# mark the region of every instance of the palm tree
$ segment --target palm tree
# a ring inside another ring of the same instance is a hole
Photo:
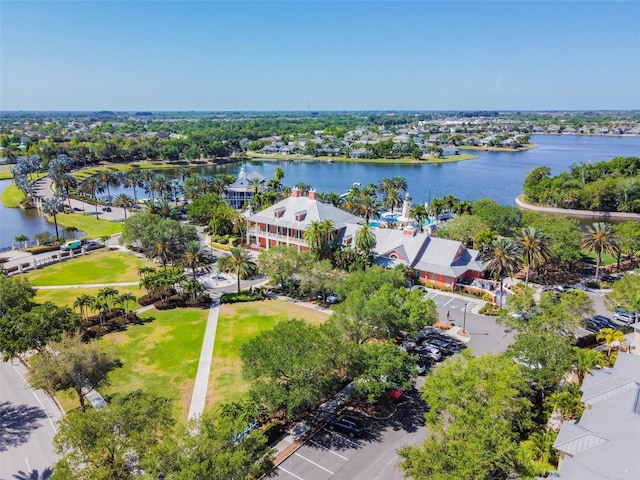
[[[423,230],[424,219],[428,218],[428,213],[424,205],[416,205],[412,207],[409,213],[412,218],[415,218],[418,223],[421,233]]]
[[[162,264],[164,269],[166,270],[167,264],[174,258],[176,247],[173,237],[169,232],[161,232],[158,237],[149,250],[145,252],[148,257],[153,260],[159,260]]]
[[[596,336],[596,340],[600,341],[604,340],[607,347],[607,357],[609,357],[612,349],[612,343],[615,341],[622,343],[625,341],[624,333],[622,331],[609,328],[602,328]]]
[[[126,315],[131,311],[130,304],[131,306],[132,301],[135,306],[137,299],[135,295],[131,293],[123,293],[117,298],[117,302],[120,306]]]
[[[76,179],[71,173],[64,173],[56,180],[56,185],[60,190],[64,192],[68,200],[69,211],[72,212],[72,209],[70,201],[71,199],[71,189],[75,188],[79,185]]]
[[[596,367],[604,365],[604,358],[603,354],[594,350],[577,347],[573,347],[573,362],[574,370],[578,378],[579,385],[583,385],[582,384],[587,373],[588,373]]]
[[[366,223],[360,227],[356,233],[354,239],[356,250],[365,257],[365,268],[370,262],[373,250],[376,244],[376,237],[372,227],[367,223]]]
[[[144,183],[140,170],[133,170],[129,172],[122,176],[122,183],[125,188],[133,188],[133,195],[134,201],[137,205],[137,188],[144,188]]]
[[[457,202],[452,209],[452,213],[459,215],[468,214],[472,214],[473,204],[472,202],[468,200],[463,200],[465,201]]]
[[[233,224],[235,231],[240,234],[240,244],[243,245],[247,226],[247,220],[245,216],[241,214],[237,214],[233,220]]]
[[[122,193],[117,196],[113,203],[114,206],[123,208],[124,212],[124,217],[126,221],[127,218],[127,209],[131,210],[131,209],[135,207],[135,200],[126,194]]]
[[[81,294],[83,295],[78,296],[76,300],[73,305],[74,308],[78,308],[80,312],[81,316],[85,321],[88,316],[88,313],[94,302],[94,297],[90,295],[86,294]]]
[[[98,209],[97,192],[101,193],[104,191],[101,184],[95,176],[91,176],[82,182],[81,187],[82,192],[90,195],[94,202],[95,208],[96,219],[98,219]]]
[[[435,198],[431,200],[430,206],[430,210],[432,214],[433,214],[436,221],[437,221],[440,215],[444,209],[445,205],[442,199]]]
[[[496,275],[500,282],[500,287],[499,308],[501,308],[503,301],[503,280],[505,274],[512,276],[514,272],[518,270],[520,266],[520,256],[517,245],[512,240],[505,238],[498,238],[493,241],[488,249],[484,253],[483,261],[485,261],[487,270],[491,271]]]
[[[254,274],[258,268],[257,264],[252,259],[249,253],[241,248],[233,247],[229,256],[226,255],[221,257],[218,262],[218,268],[222,271],[235,273],[237,280],[237,292],[240,293],[240,280],[247,278]]]
[[[454,195],[450,194],[445,196],[442,200],[445,208],[446,208],[449,213],[451,213],[453,209],[459,201]]]
[[[112,287],[106,287],[101,289],[100,289],[96,297],[96,298],[105,302],[108,307],[109,311],[113,308],[119,293],[118,290]]]
[[[541,230],[534,227],[527,227],[521,230],[518,240],[523,256],[523,262],[526,266],[525,287],[528,286],[530,267],[537,268],[548,260],[550,254],[548,245],[548,241]]]
[[[284,170],[280,167],[277,167],[274,173],[274,179],[275,179],[279,182],[281,182],[285,175],[285,174]]]
[[[599,270],[602,259],[602,254],[605,252],[615,255],[619,247],[619,240],[612,225],[604,222],[597,222],[587,227],[587,232],[581,246],[587,250],[596,253],[597,257],[595,280],[597,283],[599,275]]]
[[[112,198],[110,192],[110,185],[115,187],[120,185],[120,177],[117,172],[109,170],[103,170],[97,174],[97,179],[103,186],[107,188],[107,192],[109,201],[109,204],[111,204],[111,200]]]
[[[197,270],[201,269],[207,272],[211,270],[210,265],[215,261],[209,250],[205,249],[198,240],[193,240],[186,243],[184,253],[179,262],[182,267],[191,269],[194,282],[197,278]]]
[[[306,195],[311,188],[311,186],[301,181],[295,185],[298,189],[300,193],[301,197],[303,195]]]
[[[393,187],[392,179],[390,178],[384,178],[379,181],[377,188],[377,189],[380,193],[384,195],[385,194]]]
[[[21,234],[15,237],[15,239],[16,242],[23,242],[24,247],[22,248],[26,249],[27,248],[27,244],[29,240],[29,238],[28,236],[24,234]]]
[[[402,202],[402,196],[399,189],[395,188],[392,188],[387,191],[385,196],[383,200],[383,206],[386,208],[390,208],[392,215],[394,211],[394,208],[399,206]]]
[[[193,300],[195,301],[198,295],[204,292],[205,288],[201,283],[196,280],[191,280],[186,282],[183,288],[183,290],[186,294],[190,295]]]
[[[304,231],[304,238],[307,243],[310,250],[314,252],[319,256],[323,248],[323,244],[324,236],[323,229],[320,221],[312,221]]]
[[[397,189],[401,192],[406,192],[408,189],[408,184],[407,180],[403,177],[399,176],[396,176],[392,178],[390,183],[392,188],[396,188]]]
[[[63,209],[63,205],[59,197],[56,196],[45,199],[42,205],[42,210],[46,215],[53,216],[56,233],[56,237],[59,237],[59,233],[57,221],[57,214]]]
[[[175,171],[176,175],[181,178],[182,182],[183,184],[185,180],[191,173],[191,172],[188,167],[178,167]]]

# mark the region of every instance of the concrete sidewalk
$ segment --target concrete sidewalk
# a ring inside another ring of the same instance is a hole
[[[219,304],[217,300],[214,300],[210,308],[207,324],[203,340],[191,401],[188,416],[189,421],[190,420],[199,416],[204,412],[205,407],[213,353],[217,328],[219,312]]]

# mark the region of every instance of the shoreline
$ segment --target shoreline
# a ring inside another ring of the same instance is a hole
[[[516,197],[515,202],[518,208],[553,215],[564,216],[577,219],[600,221],[614,220],[619,221],[640,221],[640,214],[625,212],[587,211],[589,210],[575,210],[529,204],[522,199],[523,195]]]
[[[409,165],[438,164],[470,160],[480,158],[476,155],[468,154],[463,154],[441,157],[429,157],[422,159],[417,159],[410,157],[403,157],[395,159],[379,158],[353,158],[341,156],[329,156],[315,157],[300,155],[295,156],[279,154],[264,154],[252,153],[247,156],[247,160],[282,161],[300,161],[314,163],[325,163],[329,164],[336,163],[351,163],[374,164],[398,164]]]
[[[517,148],[499,147],[488,147],[466,146],[460,146],[456,147],[460,150],[471,151],[501,152],[512,153],[516,153],[533,149],[538,148],[538,144],[532,144],[530,143]]]

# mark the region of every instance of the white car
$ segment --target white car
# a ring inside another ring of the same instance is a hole
[[[326,302],[330,304],[335,304],[339,303],[339,298],[337,294],[333,293],[333,294],[328,295],[326,299]]]

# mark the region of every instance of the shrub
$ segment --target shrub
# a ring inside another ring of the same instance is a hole
[[[176,308],[176,304],[172,303],[173,302],[161,301],[160,300],[153,303],[154,307],[158,310],[166,310]]]
[[[140,306],[147,306],[153,304],[161,299],[161,296],[158,294],[148,294],[141,297],[137,300]]]
[[[30,253],[35,255],[36,254],[44,253],[59,250],[59,246],[55,245],[37,245],[39,246],[30,247],[25,250]]]
[[[167,303],[171,303],[175,304],[176,307],[184,307],[186,302],[184,296],[181,294],[175,294],[177,295],[173,295],[168,298],[167,299]]]
[[[220,300],[221,303],[226,303],[230,304],[232,303],[247,302],[264,299],[264,295],[262,291],[256,292],[246,291],[242,291],[239,293],[223,293]]]
[[[487,303],[482,307],[480,308],[479,312],[480,314],[496,316],[499,314],[499,307],[491,303]]]
[[[212,241],[211,243],[211,247],[221,250],[226,251],[230,251],[231,249],[232,248],[228,245],[219,243]]]

